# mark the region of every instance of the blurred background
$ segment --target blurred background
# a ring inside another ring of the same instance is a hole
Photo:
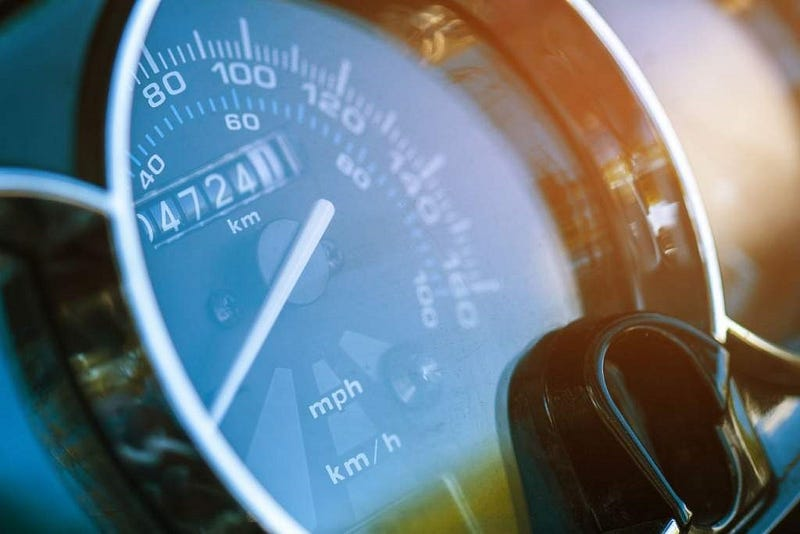
[[[82,46],[91,36],[91,30],[99,13],[97,0],[0,0],[0,69],[0,101],[11,104],[4,107],[2,122],[20,126],[19,136],[0,136],[0,165],[12,163],[18,165],[28,163],[61,172],[69,172],[68,164],[73,147],[68,145],[66,132],[71,132],[82,68]],[[78,506],[61,479],[54,460],[46,451],[34,434],[30,418],[11,367],[7,347],[0,327],[0,533],[95,532],[93,524]],[[40,93],[25,88],[28,83],[54,84],[61,89],[44,98]],[[51,118],[46,130],[29,119],[32,109]],[[52,47],[52,34],[58,34],[63,42],[74,46]],[[30,58],[37,58],[37,68],[31,68]],[[24,16],[24,24],[14,24],[18,17]],[[21,78],[20,83],[11,83],[15,79]]]
[[[57,471],[54,459],[47,453],[37,439],[28,419],[29,415],[20,396],[8,362],[6,347],[0,345],[0,432],[0,532],[38,533],[43,532],[94,532],[93,525],[68,492]]]

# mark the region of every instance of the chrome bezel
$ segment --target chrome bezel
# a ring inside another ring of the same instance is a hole
[[[684,194],[685,205],[690,217],[696,235],[709,295],[711,333],[719,342],[724,342],[728,329],[721,272],[716,247],[707,214],[700,193],[699,186],[694,176],[687,157],[672,125],[654,90],[631,54],[621,40],[588,0],[568,0],[570,4],[581,16],[612,56],[659,134],[670,156]]]

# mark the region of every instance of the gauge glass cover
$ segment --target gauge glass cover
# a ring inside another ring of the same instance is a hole
[[[161,1],[150,26],[133,75],[130,134],[125,173],[113,168],[120,190],[128,190],[150,284],[180,365],[166,366],[167,351],[152,354],[172,403],[192,432],[210,462],[261,522],[268,523],[248,492],[264,492],[307,530],[335,530],[374,521],[388,509],[441,491],[469,518],[474,495],[486,490],[476,473],[491,474],[489,483],[503,496],[511,492],[504,468],[507,443],[501,397],[505,371],[541,336],[581,315],[581,305],[568,258],[537,182],[540,177],[480,106],[443,73],[360,19],[324,4],[273,0],[215,2]],[[241,472],[254,484],[240,485]]]

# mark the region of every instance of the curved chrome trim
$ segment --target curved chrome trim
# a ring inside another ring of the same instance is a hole
[[[688,211],[697,236],[710,296],[711,333],[720,343],[725,343],[729,334],[746,343],[754,349],[791,369],[796,369],[800,374],[800,353],[791,352],[765,340],[729,318],[726,311],[721,271],[713,235],[698,185],[686,155],[675,131],[653,88],[629,51],[600,14],[585,0],[567,0],[584,19],[613,56],[649,115],[665,144],[682,185]],[[800,375],[797,380],[789,380],[793,383],[800,382]]]
[[[740,362],[748,373],[774,384],[788,386],[795,390],[800,386],[800,353],[785,349],[768,341],[732,320],[728,318],[728,339],[729,345],[738,343]]]
[[[108,192],[97,186],[83,182],[71,177],[33,169],[21,168],[0,168],[0,197],[15,197],[47,200],[59,202],[92,211],[102,215],[110,215],[112,208],[111,197]]]
[[[131,113],[133,105],[134,81],[133,77],[148,31],[161,0],[140,0],[135,5],[121,40],[110,89],[110,98],[106,126],[106,145],[108,149],[106,168],[112,195],[111,226],[118,257],[118,262],[123,288],[142,341],[172,408],[197,447],[228,489],[265,530],[276,532],[304,532],[303,528],[281,507],[256,479],[234,451],[217,426],[197,393],[180,360],[160,311],[148,274],[135,217],[129,177],[130,167],[126,147],[130,145]]]
[[[610,26],[587,0],[567,0],[593,31],[615,60],[652,121],[654,127],[660,135],[670,156],[682,186],[687,209],[696,233],[710,298],[710,307],[711,333],[720,343],[725,341],[728,329],[728,320],[726,315],[722,279],[715,243],[698,185],[676,133],[655,92],[631,54]]]
[[[800,354],[785,349],[768,341],[732,320],[728,318],[728,332],[747,344],[761,353],[766,353],[773,357],[786,362],[800,370]]]

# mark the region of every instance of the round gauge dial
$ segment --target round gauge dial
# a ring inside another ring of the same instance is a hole
[[[121,109],[130,122],[129,144],[112,148],[124,155],[124,168],[112,168],[118,191],[124,191],[137,225],[148,279],[172,346],[153,354],[171,400],[220,476],[264,525],[270,521],[260,503],[273,501],[309,530],[341,529],[376,521],[416,495],[445,495],[466,522],[482,520],[475,504],[479,484],[491,484],[499,496],[510,493],[503,467],[505,413],[497,405],[505,370],[538,338],[582,313],[568,258],[536,181],[541,178],[497,122],[442,70],[421,62],[411,51],[363,21],[327,4],[270,0],[203,2],[168,0],[155,11],[131,78],[132,109]],[[467,47],[451,59],[492,71],[496,57]],[[551,134],[548,150],[562,159],[565,146]],[[477,472],[491,473],[482,483],[474,480]]]

